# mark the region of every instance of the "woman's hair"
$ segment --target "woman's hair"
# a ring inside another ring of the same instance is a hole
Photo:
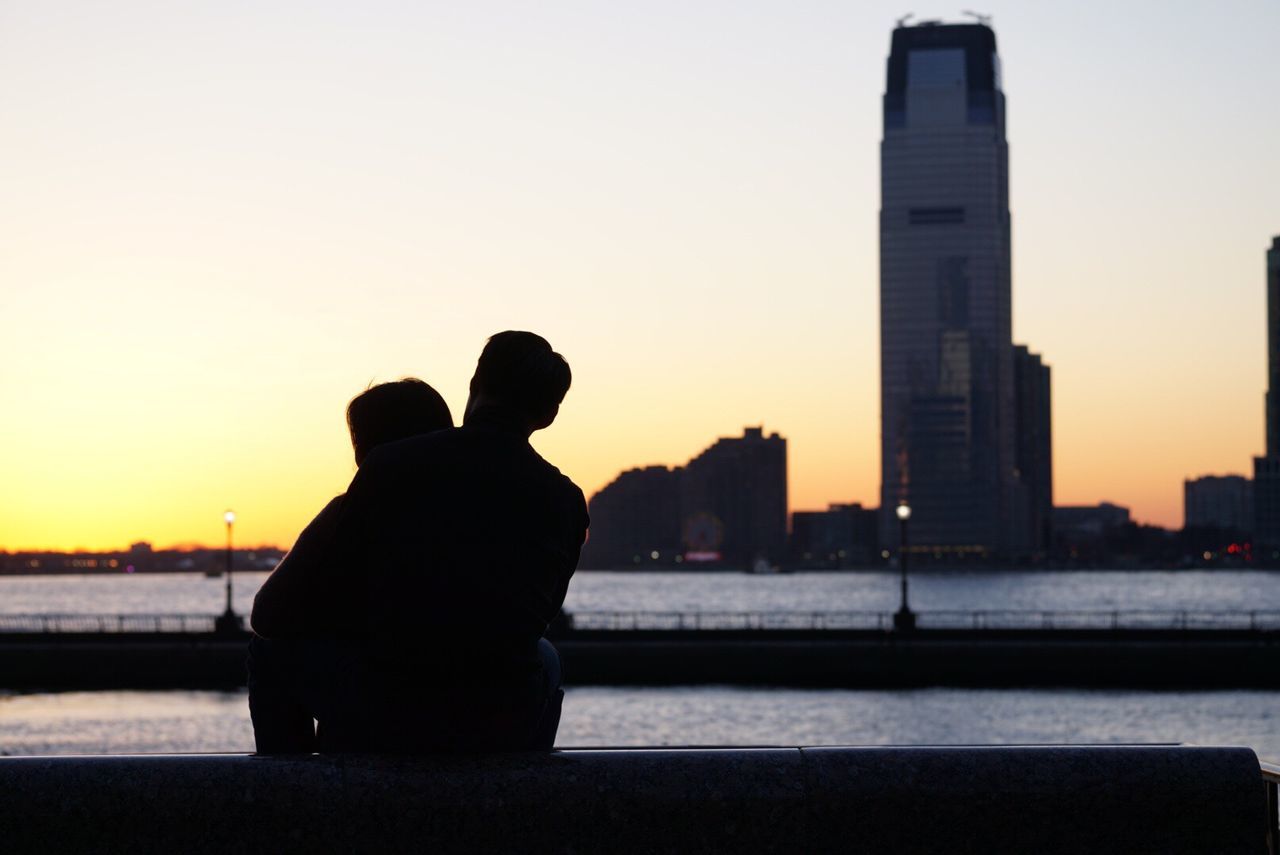
[[[347,407],[346,416],[357,465],[361,464],[368,452],[378,445],[454,426],[450,411],[440,394],[428,384],[416,378],[405,378],[401,380],[371,386],[352,400]]]

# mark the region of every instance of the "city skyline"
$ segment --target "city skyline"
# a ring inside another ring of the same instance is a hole
[[[505,327],[537,329],[571,360],[576,378],[559,422],[533,443],[590,494],[637,462],[677,465],[708,437],[764,422],[790,439],[791,508],[877,502],[879,480],[876,249],[878,106],[896,7],[780,9],[767,4],[525,10],[496,2],[473,10],[199,8],[18,4],[5,7],[0,72],[9,80],[0,166],[9,194],[0,212],[0,311],[10,324],[0,344],[0,388],[8,411],[0,445],[0,550],[218,542],[222,510],[235,506],[244,543],[287,543],[353,473],[341,408],[371,381],[422,375],[460,415],[473,362],[486,336]],[[1205,11],[1190,4],[1096,7],[1068,16],[1001,3],[991,8],[1010,82],[1015,341],[1030,342],[1054,368],[1055,493],[1059,505],[1119,502],[1143,521],[1179,525],[1182,479],[1197,472],[1246,473],[1263,446],[1266,333],[1263,255],[1280,226],[1273,200],[1280,167],[1267,149],[1280,127],[1270,104],[1268,34],[1280,23],[1275,4],[1241,2]],[[919,11],[954,22],[958,9]]]

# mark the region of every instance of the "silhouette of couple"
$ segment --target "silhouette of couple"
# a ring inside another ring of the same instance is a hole
[[[551,749],[563,700],[558,653],[542,636],[563,602],[589,524],[583,492],[531,448],[528,436],[552,423],[572,380],[569,365],[544,339],[530,332],[506,331],[490,337],[478,361],[461,427],[454,427],[448,406],[432,387],[415,378],[374,386],[351,401],[347,415],[358,470],[346,494],[336,498],[309,524],[257,594],[251,618],[250,707],[258,753],[303,753],[318,751],[431,752]]]

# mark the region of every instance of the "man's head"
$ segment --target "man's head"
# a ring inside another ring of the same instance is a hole
[[[347,419],[357,466],[361,464],[371,449],[380,444],[396,441],[420,434],[452,427],[452,419],[448,406],[440,395],[428,384],[416,378],[406,378],[401,380],[371,386],[351,401],[347,409]]]
[[[532,432],[549,426],[555,419],[559,406],[571,385],[571,372],[567,361],[540,336],[525,331],[503,331],[490,338],[480,356],[470,387],[467,416],[483,405],[500,407],[514,415]]]

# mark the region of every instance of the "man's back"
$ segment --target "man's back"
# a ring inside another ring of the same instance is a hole
[[[469,417],[466,426],[383,446],[371,454],[347,494],[340,525],[340,561],[361,569],[363,602],[356,602],[378,666],[411,681],[428,676],[434,684],[465,686],[502,684],[537,671],[537,641],[561,606],[585,536],[587,517],[583,493],[532,449],[527,440],[498,410],[482,410]]]

